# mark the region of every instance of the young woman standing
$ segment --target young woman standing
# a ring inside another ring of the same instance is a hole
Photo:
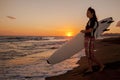
[[[89,7],[87,11],[87,14],[86,14],[89,19],[88,24],[87,22],[86,29],[85,30],[81,30],[82,33],[85,33],[85,44],[84,42],[86,57],[87,55],[89,66],[89,70],[88,68],[87,72],[92,72],[92,64],[93,62],[97,63],[100,67],[100,70],[98,71],[102,71],[104,69],[104,65],[99,61],[98,60],[94,55],[94,43],[95,39],[94,35],[95,31],[98,26],[98,23],[95,11],[93,8]]]

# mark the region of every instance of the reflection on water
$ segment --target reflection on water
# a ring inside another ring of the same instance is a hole
[[[54,65],[54,66],[47,64],[46,59],[56,50],[60,47],[66,42],[69,40],[69,39],[61,37],[57,38],[59,37],[50,38],[50,37],[43,38],[44,40],[40,40],[43,39],[39,37],[33,37],[29,38],[23,37],[18,38],[14,37],[0,37],[1,41],[0,39],[0,79],[3,80],[28,80],[26,79],[35,80],[44,80],[45,77],[57,75],[62,74],[69,70],[70,70],[74,67],[79,66],[75,64],[79,59],[78,55],[67,60],[58,64]]]

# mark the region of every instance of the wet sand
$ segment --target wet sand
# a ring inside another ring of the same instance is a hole
[[[29,55],[22,57],[17,58],[15,59],[5,60],[1,60],[0,63],[0,80],[30,80],[28,79],[33,80],[44,80],[41,76],[41,67],[40,67],[42,64],[39,64],[44,61],[45,63],[44,59],[46,59],[46,57],[51,55],[55,50],[50,50],[48,51],[47,51],[40,53]],[[46,66],[43,66],[47,69],[46,67],[48,65],[43,64],[44,65]]]
[[[88,67],[87,61],[86,57],[82,57],[81,60],[80,60],[76,63],[80,65],[79,66],[70,71],[69,71],[66,73],[58,76],[48,77],[47,76],[46,80],[120,80],[120,75],[119,77],[120,71],[120,37],[116,37],[118,38],[110,38],[101,40],[97,40],[95,43],[96,50],[95,55],[103,64],[104,62],[105,67],[103,71],[99,72],[98,69],[99,71],[99,66],[95,64],[93,66],[93,71],[92,73],[88,73],[84,74],[85,71]]]

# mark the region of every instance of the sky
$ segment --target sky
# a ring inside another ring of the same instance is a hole
[[[88,19],[86,16],[86,12],[88,8],[89,7],[93,7],[96,11],[96,13],[99,21],[100,20],[109,17],[113,17],[113,18],[115,22],[111,24],[110,28],[111,30],[106,33],[120,33],[120,27],[116,27],[117,22],[119,22],[120,20],[120,0],[0,0],[0,36],[9,36],[7,35],[14,36],[59,36],[74,35],[78,33],[83,29],[85,29],[85,26],[88,20]]]

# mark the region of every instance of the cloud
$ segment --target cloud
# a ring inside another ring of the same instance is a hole
[[[116,27],[120,27],[120,21],[118,21],[116,25]]]
[[[7,18],[12,19],[17,19],[15,17],[11,16],[6,16]]]

